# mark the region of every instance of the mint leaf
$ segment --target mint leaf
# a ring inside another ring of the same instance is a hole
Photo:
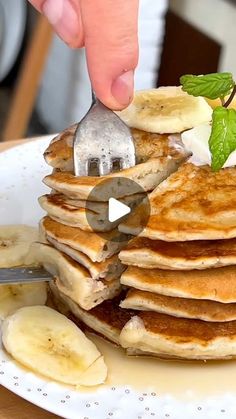
[[[211,136],[209,140],[209,145],[212,156],[212,169],[215,171],[221,169],[229,156],[236,148],[236,110],[232,109],[227,109],[223,107],[218,107],[214,110],[213,114],[212,129]]]
[[[210,99],[215,99],[227,96],[231,91],[235,84],[231,73],[214,73],[201,76],[189,75],[185,75],[180,78],[180,82],[182,86],[183,91],[184,91],[191,95],[196,96],[203,96]]]

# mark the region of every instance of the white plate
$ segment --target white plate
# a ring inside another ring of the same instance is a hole
[[[212,418],[236,419],[236,407],[235,398],[236,394],[230,386],[230,380],[233,384],[236,368],[236,363],[214,364],[208,367],[203,364],[197,365],[159,362],[157,370],[157,382],[160,389],[159,393],[154,393],[149,389],[145,389],[141,392],[124,384],[123,386],[109,387],[86,393],[76,391],[68,387],[47,380],[25,370],[15,363],[0,347],[0,383],[11,391],[37,405],[62,417],[73,419],[146,419],[150,418],[167,419],[191,419],[195,418],[202,419]],[[24,223],[36,225],[42,213],[37,204],[37,197],[47,190],[42,184],[41,180],[50,170],[43,160],[42,154],[49,142],[51,137],[47,137],[9,150],[0,154],[0,216],[1,224],[18,223]],[[172,388],[182,386],[181,380],[185,380],[185,392],[180,396],[172,392]],[[195,397],[196,383],[201,386],[201,378],[205,396]],[[170,390],[163,392],[162,378],[166,378],[165,387]],[[210,383],[214,384],[214,388],[207,388],[206,379]],[[187,368],[189,374],[187,382],[184,372]]]
[[[27,4],[25,0],[0,0],[0,68],[0,81],[4,79],[13,66],[19,52],[21,46],[24,33],[25,29]]]

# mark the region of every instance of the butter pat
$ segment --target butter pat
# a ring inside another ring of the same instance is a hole
[[[188,161],[198,166],[205,165],[211,165],[211,155],[209,147],[209,141],[211,133],[211,124],[202,124],[190,130],[186,131],[182,133],[181,138],[182,142],[187,150],[192,153],[192,157]],[[224,165],[223,168],[231,167],[236,165],[236,150],[231,153]]]
[[[231,167],[236,165],[236,149],[235,151],[231,153],[223,167],[224,168]]]
[[[210,124],[202,124],[190,130],[183,132],[181,136],[182,141],[186,149],[192,153],[192,156],[189,161],[194,164],[198,166],[203,165],[211,165],[211,154],[209,148],[209,140],[211,133],[211,128]]]

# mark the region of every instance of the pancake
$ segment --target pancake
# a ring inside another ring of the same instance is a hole
[[[44,217],[40,223],[40,230],[47,239],[53,239],[58,243],[63,244],[69,247],[85,254],[94,262],[101,262],[119,252],[119,251],[125,243],[124,236],[116,230],[106,233],[98,235],[94,233],[86,232],[77,228],[66,226],[53,220],[49,217]]]
[[[111,281],[101,280],[99,281],[91,278],[87,269],[69,257],[48,245],[39,243],[35,243],[31,246],[34,253],[35,261],[44,266],[44,267],[55,279],[58,289],[71,298],[85,310],[89,310],[93,307],[99,304],[104,300],[112,298],[120,293],[121,289],[119,279],[109,280]]]
[[[44,156],[46,163],[56,169],[68,171],[73,171],[73,137],[77,128],[77,124],[75,124],[61,132],[60,134],[53,138],[48,147],[44,152]]]
[[[132,311],[124,310],[119,307],[120,298],[116,297],[112,300],[108,300],[88,311],[84,310],[80,307],[75,302],[60,291],[58,289],[52,281],[50,287],[53,294],[53,301],[59,311],[81,326],[80,321],[88,328],[110,341],[119,345],[119,337],[122,329],[128,321],[135,313]]]
[[[152,311],[166,314],[177,317],[197,319],[210,322],[223,322],[236,320],[236,303],[229,304],[225,304],[213,301],[205,300],[199,300],[180,298],[166,296],[139,290],[130,289],[125,299],[121,302],[120,307],[125,309],[129,309],[143,311]]]
[[[92,262],[90,258],[83,253],[68,246],[60,243],[53,239],[49,237],[47,239],[49,243],[53,245],[56,249],[62,252],[80,264],[88,270],[91,277],[93,279],[99,280],[105,278],[103,279],[110,280],[120,278],[121,274],[125,270],[125,266],[121,264],[119,260],[118,255],[114,255],[104,261],[100,262]]]
[[[75,199],[71,199],[66,196],[62,194],[60,194],[54,193],[53,196],[55,196],[62,202],[67,205],[78,208],[83,209],[87,208],[89,210],[96,213],[97,214],[102,214],[103,218],[108,216],[108,202],[104,202],[92,201]],[[146,196],[147,195],[143,193],[137,193],[130,196],[126,196],[120,199],[120,202],[124,203],[126,205],[130,206],[131,210],[134,206],[136,201],[141,202]]]
[[[47,197],[49,196],[49,202],[62,206],[63,208],[75,212],[78,208],[79,218],[82,218],[82,214],[85,214],[85,208],[90,214],[94,213],[99,214],[102,220],[108,219],[108,215],[109,207],[108,202],[103,202],[84,200],[75,199],[71,199],[64,195],[54,192],[49,195],[46,195]],[[142,202],[142,200],[146,198],[146,193],[137,193],[130,196],[127,196],[120,199],[120,202],[124,203],[124,204],[129,206],[132,211],[137,204]],[[115,194],[113,192],[113,197]]]
[[[118,199],[140,192],[140,187],[145,191],[151,191],[171,174],[176,171],[186,158],[185,157],[175,158],[168,156],[148,160],[146,163],[142,163],[130,168],[118,172],[114,172],[106,176],[102,177],[89,176],[81,177],[75,177],[73,173],[69,172],[55,172],[45,177],[43,181],[49,187],[54,190],[67,196],[72,199],[80,199],[85,200],[90,198],[90,194],[94,187],[97,186],[106,180],[106,182],[103,193],[97,197],[97,201],[108,202],[111,192],[116,192],[115,198]],[[134,187],[125,189],[120,187],[119,182],[120,177],[134,181],[139,187],[135,192]],[[117,187],[116,189],[115,180],[117,180]],[[96,196],[93,196],[93,200],[95,200]]]
[[[92,211],[96,213],[97,214],[104,213],[106,212],[108,207],[107,203],[103,202],[97,202],[84,200],[76,199],[71,199],[66,196],[65,195],[54,192],[52,195],[62,202],[66,205],[81,209],[87,209]]]
[[[214,173],[209,166],[203,166],[199,167],[189,163],[186,163],[180,167],[178,171],[170,176],[167,180],[160,184],[150,196],[151,214],[149,220],[140,235],[154,240],[175,241],[204,240],[229,239],[236,237],[236,167],[231,167]],[[119,226],[120,231],[134,235],[138,234],[137,225],[143,225],[142,216],[142,206],[141,204],[128,220]]]
[[[172,136],[155,134],[135,129],[131,129],[135,147],[137,164],[143,163],[144,162],[151,158],[157,158],[165,156],[171,156],[177,158],[183,157],[186,153],[185,151],[179,135],[170,135]],[[73,125],[73,126],[65,130],[53,139],[43,155],[48,165],[63,171],[74,171],[73,160],[73,138],[77,125]]]
[[[144,269],[130,266],[121,276],[121,284],[134,288],[163,295],[175,297],[196,299],[217,301],[223,303],[236,303],[236,270],[234,266],[225,267],[205,270],[180,271],[153,269]]]
[[[53,194],[50,194],[39,197],[39,203],[43,210],[45,210],[50,217],[55,220],[65,225],[73,227],[79,228],[85,231],[91,232],[95,231],[100,232],[108,232],[112,230],[117,227],[119,223],[119,219],[115,222],[111,223],[108,219],[107,214],[99,214],[96,212],[83,208],[79,208],[66,203],[65,202],[62,195]],[[88,216],[94,228],[92,228],[87,218]]]
[[[81,327],[82,321],[89,329],[111,341],[122,346],[131,355],[150,355],[166,359],[194,360],[217,359],[221,360],[226,359],[231,359],[236,357],[236,321],[219,323],[220,322],[207,322],[199,320],[177,318],[168,315],[152,312],[136,312],[120,308],[119,305],[120,298],[106,301],[91,310],[86,312],[61,292],[60,293],[52,282],[51,287],[55,298],[55,302],[58,310],[65,314],[72,320]]]
[[[232,265],[236,265],[236,239],[222,240],[214,240],[179,242],[166,242],[159,240],[153,240],[142,237],[136,237],[128,243],[127,247],[120,252],[119,256],[122,262],[127,265],[131,265],[149,269],[155,269],[155,268],[171,270],[186,270],[214,268],[219,267]]]
[[[121,345],[131,354],[140,351],[160,357],[175,359],[176,358],[190,360],[231,359],[236,357],[236,321],[220,323],[218,322],[205,322],[200,320],[186,319],[174,317],[163,314],[152,312],[143,312],[138,312],[138,315],[131,318],[121,331],[120,338]]]

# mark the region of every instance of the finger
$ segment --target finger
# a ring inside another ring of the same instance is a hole
[[[42,9],[42,6],[44,2],[44,0],[29,0],[30,3],[39,11],[43,10]]]
[[[52,25],[59,36],[71,47],[78,48],[84,45],[84,38],[82,22],[81,17],[80,5],[79,0],[30,0],[30,3],[38,10],[44,14]]]
[[[133,95],[134,71],[137,65],[138,59],[138,0],[81,0],[81,9],[85,40],[86,51],[89,71],[93,86],[97,96],[105,105],[112,109],[121,109],[127,106],[130,102]]]

